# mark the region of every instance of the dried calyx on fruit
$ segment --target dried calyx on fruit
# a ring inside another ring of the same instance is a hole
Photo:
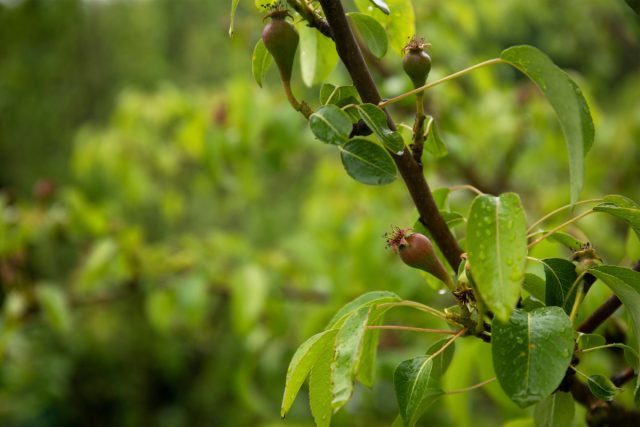
[[[424,39],[420,39],[413,37],[404,48],[405,55],[403,58],[403,68],[405,72],[411,79],[415,88],[425,85],[429,73],[431,69],[431,58],[423,49],[431,45],[424,42]]]
[[[291,16],[288,10],[280,4],[272,6],[266,18],[270,20],[264,28],[262,32],[262,39],[266,48],[273,57],[279,69],[283,81],[290,81],[295,53],[299,42],[299,36],[294,27],[286,18]]]
[[[588,241],[580,249],[576,251],[572,254],[571,258],[576,264],[576,273],[581,274],[588,270],[589,268],[597,266],[602,264],[602,259],[598,255],[596,251]]]
[[[434,276],[446,284],[450,289],[454,289],[453,280],[435,254],[434,248],[430,240],[422,234],[411,232],[411,229],[402,229],[398,227],[394,227],[391,233],[384,234],[387,240],[387,246],[393,249],[400,257],[404,263],[414,268],[420,269]]]

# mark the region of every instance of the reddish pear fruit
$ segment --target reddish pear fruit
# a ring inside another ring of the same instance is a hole
[[[434,276],[442,281],[450,287],[453,283],[451,278],[442,264],[436,255],[434,248],[430,240],[422,234],[418,233],[409,233],[410,229],[404,229],[396,228],[390,236],[387,236],[387,242],[388,246],[398,253],[404,263],[414,268],[420,269]]]
[[[290,15],[286,9],[276,8],[268,15],[270,21],[264,28],[262,32],[262,39],[266,48],[273,57],[279,69],[283,81],[289,82],[291,78],[293,63],[299,40],[299,36],[293,25],[285,19]]]

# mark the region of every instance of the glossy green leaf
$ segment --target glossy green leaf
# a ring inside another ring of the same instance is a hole
[[[531,46],[516,46],[504,50],[501,54],[501,59],[518,69],[526,75],[539,87],[555,110],[565,137],[569,158],[571,197],[572,203],[576,202],[583,185],[584,177],[584,158],[592,146],[594,135],[594,128],[589,107],[579,87],[565,72],[554,64],[549,57],[539,50]]]
[[[534,417],[535,427],[572,427],[575,412],[575,403],[570,393],[561,392],[557,392],[544,399],[535,406],[534,411]]]
[[[233,36],[234,32],[234,25],[235,15],[237,7],[239,0],[231,0],[230,21],[229,30],[228,28],[228,33],[230,37]]]
[[[563,232],[556,232],[548,237],[548,240],[557,242],[570,249],[576,251],[580,249],[585,243],[577,239],[573,236],[567,233]]]
[[[347,141],[352,127],[352,123],[348,115],[337,106],[330,104],[321,108],[311,115],[309,119],[309,125],[312,132],[316,138],[323,142],[337,145]]]
[[[440,214],[445,221],[448,227],[452,228],[458,225],[465,223],[465,219],[463,215],[457,212],[444,211],[440,211]]]
[[[299,46],[300,52],[299,56],[301,69],[302,79],[306,86],[311,86],[321,83],[327,79],[337,64],[339,59],[333,41],[325,36],[315,29],[308,26],[304,22],[300,22],[296,27],[300,36]]]
[[[396,179],[397,173],[396,167],[393,161],[385,149],[374,143],[368,140],[360,138],[355,138],[344,145],[340,147],[342,163],[349,176],[364,184],[373,185],[382,185],[390,183]]]
[[[358,93],[354,86],[337,86],[327,83],[326,83],[321,86],[319,98],[321,105],[333,104],[342,107],[349,104],[356,104],[360,102]]]
[[[372,387],[374,382],[375,365],[377,356],[378,345],[381,331],[380,329],[370,329],[365,332],[365,336],[363,346],[359,369],[358,368],[357,378],[359,382],[368,387]],[[391,307],[382,307],[372,309],[369,325],[374,325],[378,326],[383,324],[384,317],[386,313]]]
[[[541,401],[555,390],[563,378],[571,360],[574,346],[572,324],[565,312],[559,307],[544,307],[528,312],[518,309],[514,310],[508,322],[504,323],[496,318],[492,323],[492,347],[493,363],[497,378],[503,390],[519,406],[526,407]]]
[[[527,236],[525,216],[518,196],[513,193],[506,193],[497,197],[482,195],[475,198],[472,204],[467,226],[467,250],[473,276],[483,300],[499,319],[506,321],[516,304],[520,294],[520,288],[524,280],[527,252]]]
[[[373,5],[384,13],[388,15],[390,11],[388,6],[384,0],[369,0],[372,5],[373,3]]]
[[[317,362],[321,356],[325,355],[328,343],[333,343],[338,330],[326,330],[311,337],[300,346],[293,356],[288,368],[287,373],[283,398],[281,409],[281,416],[284,417],[292,405],[299,390],[312,368]]]
[[[592,394],[598,398],[604,401],[612,401],[617,393],[618,389],[611,381],[610,379],[602,375],[596,374],[588,377],[587,382],[588,387]]]
[[[327,339],[325,344],[318,352],[317,362],[313,366],[309,375],[309,402],[312,414],[317,427],[330,427],[331,419],[333,413],[332,402],[332,391],[331,386],[332,376],[332,372],[331,368],[333,361],[335,334],[334,332],[333,339]]]
[[[593,208],[594,211],[607,213],[623,220],[629,224],[640,238],[640,207],[633,200],[620,196],[607,196],[604,203],[598,205]]]
[[[252,56],[252,73],[255,80],[258,85],[262,88],[262,82],[265,74],[272,62],[272,57],[266,49],[262,40],[263,39],[259,39],[255,46]]]
[[[640,355],[640,310],[637,309],[640,307],[640,273],[633,270],[615,266],[603,265],[588,270],[596,277],[607,285],[622,302],[627,310],[632,323],[636,343],[638,343],[638,352]],[[640,378],[637,378],[635,393],[636,399],[636,403],[640,405]]]
[[[388,43],[387,36],[385,30],[377,20],[367,14],[355,12],[347,13],[351,26],[355,28],[356,31],[373,55],[379,58],[383,57],[387,53]]]
[[[530,273],[526,273],[523,284],[523,288],[538,300],[543,301],[545,300],[546,286],[545,280],[534,274]]]
[[[394,375],[394,383],[401,416],[404,422],[405,427],[413,427],[429,403],[435,402],[443,393],[439,387],[436,378],[432,376],[433,362],[433,358],[429,356],[423,356],[404,361],[396,368]]]
[[[411,0],[385,0],[388,12],[383,9],[370,7],[372,0],[355,0],[355,4],[360,11],[369,15],[376,19],[385,28],[390,46],[393,51],[400,56],[403,49],[411,37],[416,34],[414,8]]]
[[[562,307],[567,314],[571,312],[575,299],[578,286],[573,286],[577,279],[576,268],[575,264],[567,260],[558,258],[550,258],[542,260],[544,266],[546,281],[545,300],[546,306],[557,306]]]
[[[339,328],[346,319],[349,316],[363,307],[367,307],[382,304],[398,302],[403,300],[395,293],[387,291],[372,291],[360,296],[343,306],[332,318],[326,328],[326,329]]]
[[[366,328],[368,321],[371,307],[362,307],[346,319],[336,336],[334,360],[332,366],[332,405],[334,412],[347,403],[353,391],[354,378],[356,377],[362,353]]]
[[[403,139],[399,133],[388,128],[387,117],[384,111],[376,105],[366,103],[354,106],[360,117],[364,122],[374,133],[389,150],[395,153],[401,153],[405,148]]]
[[[425,127],[425,133],[426,137],[424,145],[425,150],[429,153],[435,158],[440,158],[445,156],[449,153],[443,141],[440,136],[437,126],[433,118],[429,116]]]

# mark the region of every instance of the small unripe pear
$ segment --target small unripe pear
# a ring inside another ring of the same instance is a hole
[[[289,15],[287,11],[282,9],[276,9],[268,15],[270,21],[264,28],[262,32],[262,39],[265,46],[274,59],[279,69],[283,81],[289,82],[291,78],[293,63],[299,40],[299,36],[293,25],[285,19]]]
[[[420,233],[409,233],[409,229],[401,229],[397,228],[392,235],[387,237],[387,244],[397,252],[404,263],[410,266],[424,271],[434,276],[439,279],[450,287],[452,286],[452,279],[438,258],[431,242],[427,237]]]
[[[403,68],[405,72],[411,79],[415,88],[425,85],[429,73],[431,68],[431,57],[423,50],[426,45],[422,40],[420,40],[413,38],[404,49],[406,53],[403,59]]]

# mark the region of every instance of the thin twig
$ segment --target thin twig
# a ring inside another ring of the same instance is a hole
[[[446,395],[450,395],[464,393],[484,386],[493,382],[498,378],[494,377],[476,384],[471,386],[460,389],[448,391],[445,392]]]
[[[486,194],[482,192],[482,191],[475,187],[471,185],[458,185],[454,186],[451,186],[447,187],[450,191],[465,190],[469,190],[476,193],[476,194],[481,195]]]
[[[379,103],[378,106],[382,108],[392,103],[394,103],[419,92],[424,91],[445,82],[456,78],[482,67],[504,62],[501,58],[494,58],[469,67],[427,84],[392,98]]]
[[[366,327],[369,329],[377,329],[392,330],[409,331],[427,333],[454,334],[458,331],[447,330],[445,329],[435,329],[415,327],[398,325],[371,325]]]
[[[541,237],[535,240],[528,245],[528,250],[534,246],[547,238],[561,229],[589,215],[593,213],[593,210],[589,210],[563,223],[558,226],[547,232]],[[529,238],[537,233],[526,236]]]
[[[527,232],[530,233],[536,226],[545,221],[556,214],[573,207],[591,203],[601,202],[604,199],[591,199],[577,202],[573,204],[569,204],[561,207],[547,214],[539,219],[529,226]]]

